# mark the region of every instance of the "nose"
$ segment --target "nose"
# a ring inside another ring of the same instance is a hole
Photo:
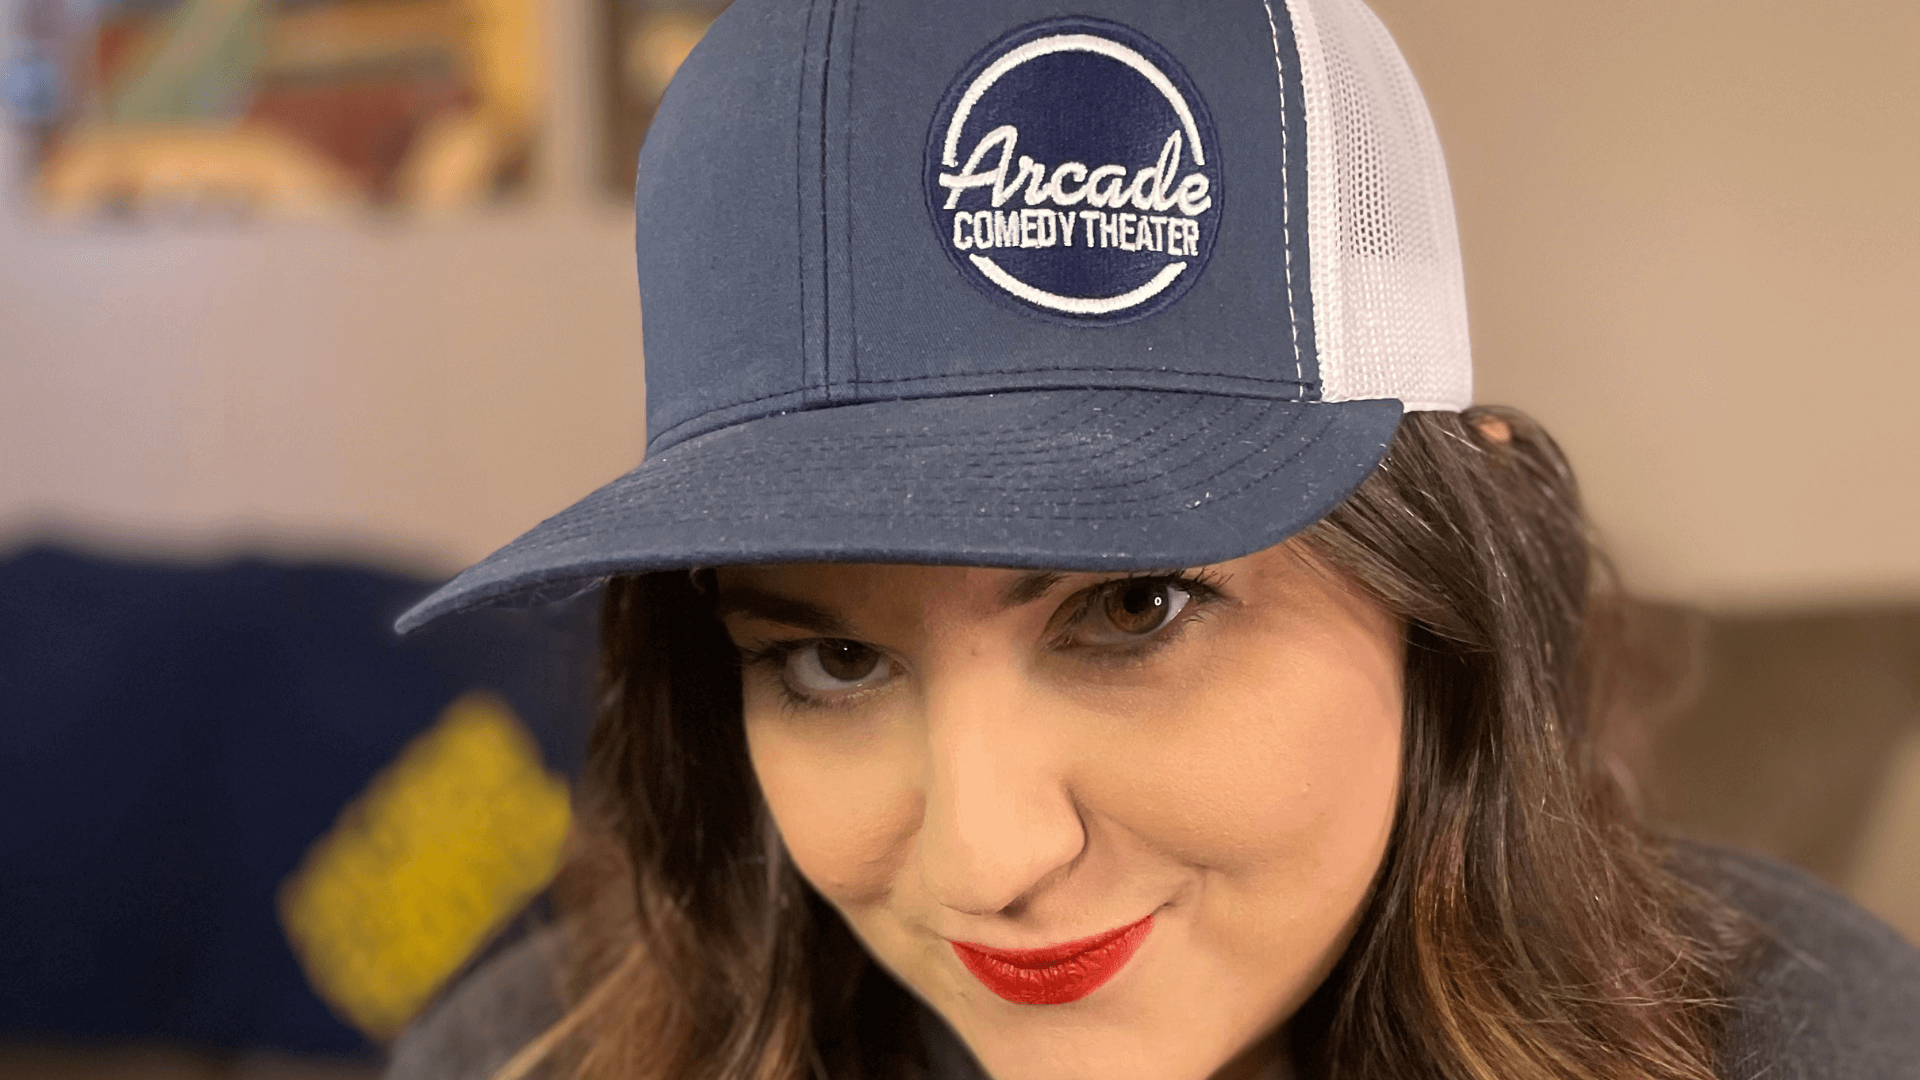
[[[928,701],[927,732],[929,757],[919,849],[920,873],[933,899],[949,908],[975,915],[990,915],[1013,907],[1080,856],[1086,842],[1085,829],[1054,748],[1046,746],[1044,718],[1015,692],[996,692],[979,679]]]

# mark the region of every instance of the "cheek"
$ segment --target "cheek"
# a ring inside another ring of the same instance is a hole
[[[798,870],[825,898],[846,910],[883,901],[920,820],[920,798],[912,756],[886,736],[888,725],[877,723],[852,724],[837,718],[817,721],[773,707],[777,715],[770,718],[748,701],[746,731],[752,764],[771,815]]]
[[[1141,811],[1134,830],[1176,859],[1259,889],[1323,896],[1331,903],[1370,882],[1384,852],[1400,784],[1403,696],[1398,643],[1358,633],[1328,635],[1307,647],[1245,648],[1217,658],[1212,675],[1182,695],[1154,738],[1131,756],[1138,764],[1115,795]]]

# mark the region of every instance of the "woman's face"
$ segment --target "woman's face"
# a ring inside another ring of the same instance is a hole
[[[1289,544],[1196,571],[1151,576],[885,565],[794,565],[721,569],[718,609],[742,654],[745,722],[753,766],[789,853],[805,878],[841,912],[875,958],[948,1021],[997,1080],[1195,1080],[1260,1064],[1255,1044],[1287,1018],[1322,980],[1348,940],[1388,842],[1399,780],[1403,688],[1401,628],[1348,583]]]

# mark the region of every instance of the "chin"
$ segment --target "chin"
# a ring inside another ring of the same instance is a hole
[[[993,1080],[1208,1080],[1263,1034],[1268,1011],[1251,1009],[1245,995],[1175,993],[1163,980],[1118,980],[1079,1002],[1063,1005],[1015,1005],[1001,1001],[977,985],[963,991],[959,1001],[942,1002],[937,1010]]]
[[[1206,1080],[1234,1057],[1238,1047],[1185,1038],[1150,1028],[1106,1031],[1063,1022],[1049,1032],[1050,1025],[1033,1025],[1033,1030],[1019,1033],[996,1032],[966,1043],[992,1080]]]

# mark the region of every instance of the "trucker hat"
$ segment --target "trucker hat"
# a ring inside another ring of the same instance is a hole
[[[1417,85],[1385,29],[1360,0],[736,0],[688,57],[665,94],[639,158],[635,225],[647,385],[645,461],[457,576],[397,620],[402,633],[453,610],[572,594],[616,574],[739,563],[854,561],[1071,569],[1169,569],[1235,558],[1277,543],[1330,511],[1377,467],[1405,409],[1464,409],[1472,394],[1464,293],[1451,199],[1438,140]]]

